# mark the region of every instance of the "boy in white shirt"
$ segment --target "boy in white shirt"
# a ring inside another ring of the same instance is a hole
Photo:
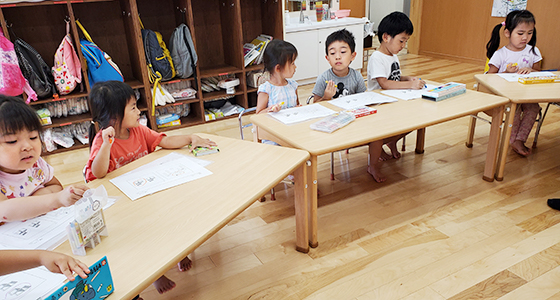
[[[425,82],[416,77],[408,76],[402,76],[399,61],[397,54],[404,48],[413,31],[413,24],[403,12],[393,12],[382,19],[378,27],[378,38],[381,44],[377,51],[374,52],[369,59],[367,71],[367,82],[368,90],[381,89],[420,89],[424,87]],[[389,160],[394,158],[397,159],[401,157],[396,145],[397,141],[407,134],[402,134],[379,141],[372,142],[369,146],[370,160],[370,166],[367,172],[378,182],[382,182],[386,180],[385,176],[379,171],[379,161]],[[382,147],[383,144],[387,144],[391,151],[391,155],[387,154]]]

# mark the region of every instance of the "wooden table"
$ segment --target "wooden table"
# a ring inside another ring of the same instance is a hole
[[[110,299],[131,299],[142,291],[194,250],[288,175],[295,174],[295,194],[297,250],[308,252],[307,205],[306,192],[304,183],[306,174],[305,162],[310,158],[307,152],[299,150],[260,144],[252,142],[204,134],[198,134],[217,142],[220,149],[219,153],[201,157],[214,162],[206,167],[214,174],[132,201],[125,196],[109,180],[172,152],[183,153],[189,155],[187,149],[171,150],[159,150],[112,172],[102,179],[92,181],[88,186],[95,187],[103,184],[110,196],[122,196],[119,200],[104,213],[109,233],[95,249],[88,249],[85,257],[77,257],[89,266],[107,254],[113,278],[115,290]],[[55,250],[71,255],[70,245],[66,242]]]
[[[524,84],[517,82],[510,82],[502,78],[496,74],[479,74],[474,76],[479,84],[479,91],[491,93],[508,98],[511,102],[511,107],[510,111],[506,113],[505,128],[502,135],[499,152],[497,171],[495,177],[498,181],[502,181],[505,167],[507,152],[509,148],[509,141],[511,134],[512,125],[516,109],[518,104],[526,103],[556,102],[560,101],[560,83]],[[557,75],[560,75],[560,72],[553,72]]]
[[[308,172],[308,196],[310,204],[309,215],[310,224],[309,229],[310,246],[315,248],[318,244],[317,237],[317,156],[328,153],[366,144],[370,142],[419,129],[489,109],[493,111],[493,118],[502,120],[504,107],[510,101],[505,98],[483,93],[467,90],[466,94],[454,97],[438,102],[420,99],[383,104],[377,107],[377,114],[359,118],[348,125],[330,134],[322,132],[311,130],[309,125],[317,120],[312,120],[292,125],[286,125],[266,114],[259,114],[251,117],[251,122],[257,126],[257,138],[273,140],[281,145],[306,150],[311,154],[311,168]],[[492,125],[488,146],[485,169],[483,179],[492,181],[496,166],[496,160],[500,131],[499,124]],[[341,109],[322,101],[321,104],[337,111]],[[423,150],[416,148],[419,153]]]

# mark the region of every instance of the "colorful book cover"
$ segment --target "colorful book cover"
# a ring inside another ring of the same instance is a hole
[[[44,298],[46,300],[94,300],[107,298],[114,290],[113,282],[110,270],[106,256],[88,268],[90,272],[85,280],[77,275],[74,281],[69,281],[56,291],[49,296]]]

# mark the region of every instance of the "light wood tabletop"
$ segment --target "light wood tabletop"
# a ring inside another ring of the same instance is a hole
[[[504,129],[500,143],[498,159],[498,165],[495,177],[498,181],[503,180],[507,153],[509,146],[509,141],[511,134],[511,130],[516,109],[518,104],[525,103],[560,102],[560,83],[523,84],[518,82],[511,82],[504,79],[497,74],[478,74],[474,76],[479,85],[478,91],[491,93],[508,98],[511,102],[510,110],[506,112],[506,117]],[[557,75],[560,75],[560,72],[552,72]]]
[[[189,254],[288,175],[295,174],[295,193],[297,249],[304,252],[308,250],[307,239],[307,202],[304,182],[306,173],[305,163],[310,155],[305,151],[274,146],[205,134],[198,134],[217,142],[220,153],[200,157],[213,163],[205,167],[214,174],[132,201],[113,185],[109,180],[172,152],[190,155],[187,149],[169,150],[158,150],[108,174],[105,178],[92,181],[88,186],[95,187],[103,184],[110,196],[120,196],[116,203],[104,213],[109,234],[96,248],[87,250],[87,256],[77,257],[89,266],[106,254],[110,265],[115,289],[110,299],[131,299]],[[55,250],[71,255],[70,245],[66,242]]]
[[[378,113],[359,118],[342,128],[332,133],[327,133],[311,130],[309,125],[317,119],[291,125],[286,125],[278,121],[267,114],[252,115],[251,120],[257,127],[257,139],[267,139],[275,141],[284,146],[292,147],[308,151],[311,155],[311,168],[308,172],[308,178],[310,208],[309,212],[310,224],[309,230],[310,246],[315,248],[318,244],[316,223],[317,217],[317,156],[352,147],[366,144],[370,142],[434,125],[482,111],[493,110],[493,118],[502,120],[504,106],[510,101],[506,98],[468,90],[465,94],[457,96],[438,102],[422,99],[417,99],[406,101],[401,100],[394,102],[377,106]],[[483,179],[493,181],[496,165],[496,158],[500,133],[499,124],[491,127],[486,160],[486,164]],[[328,103],[322,101],[320,104],[335,110],[342,110]]]

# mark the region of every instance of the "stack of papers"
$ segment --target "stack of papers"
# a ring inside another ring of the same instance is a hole
[[[318,103],[314,104],[296,107],[280,110],[279,112],[275,112],[269,113],[272,117],[283,123],[288,125],[309,120],[316,118],[326,117],[335,113],[335,111],[325,107]]]
[[[422,93],[426,91],[437,87],[437,85],[427,84],[425,88],[418,90],[410,90],[412,89],[406,90],[384,90],[380,92],[383,93],[383,94],[394,97],[399,99],[408,101],[409,100],[422,98]]]
[[[331,104],[342,108],[346,110],[350,110],[359,107],[375,104],[380,104],[385,103],[396,102],[397,100],[393,98],[381,95],[375,92],[364,92],[362,93],[354,94],[341,97],[328,101]]]
[[[212,162],[207,161],[190,157],[176,153],[171,153],[129,172],[110,180],[111,182],[132,200],[136,200],[144,196],[149,195],[162,190],[213,174],[213,173],[204,167]]]

